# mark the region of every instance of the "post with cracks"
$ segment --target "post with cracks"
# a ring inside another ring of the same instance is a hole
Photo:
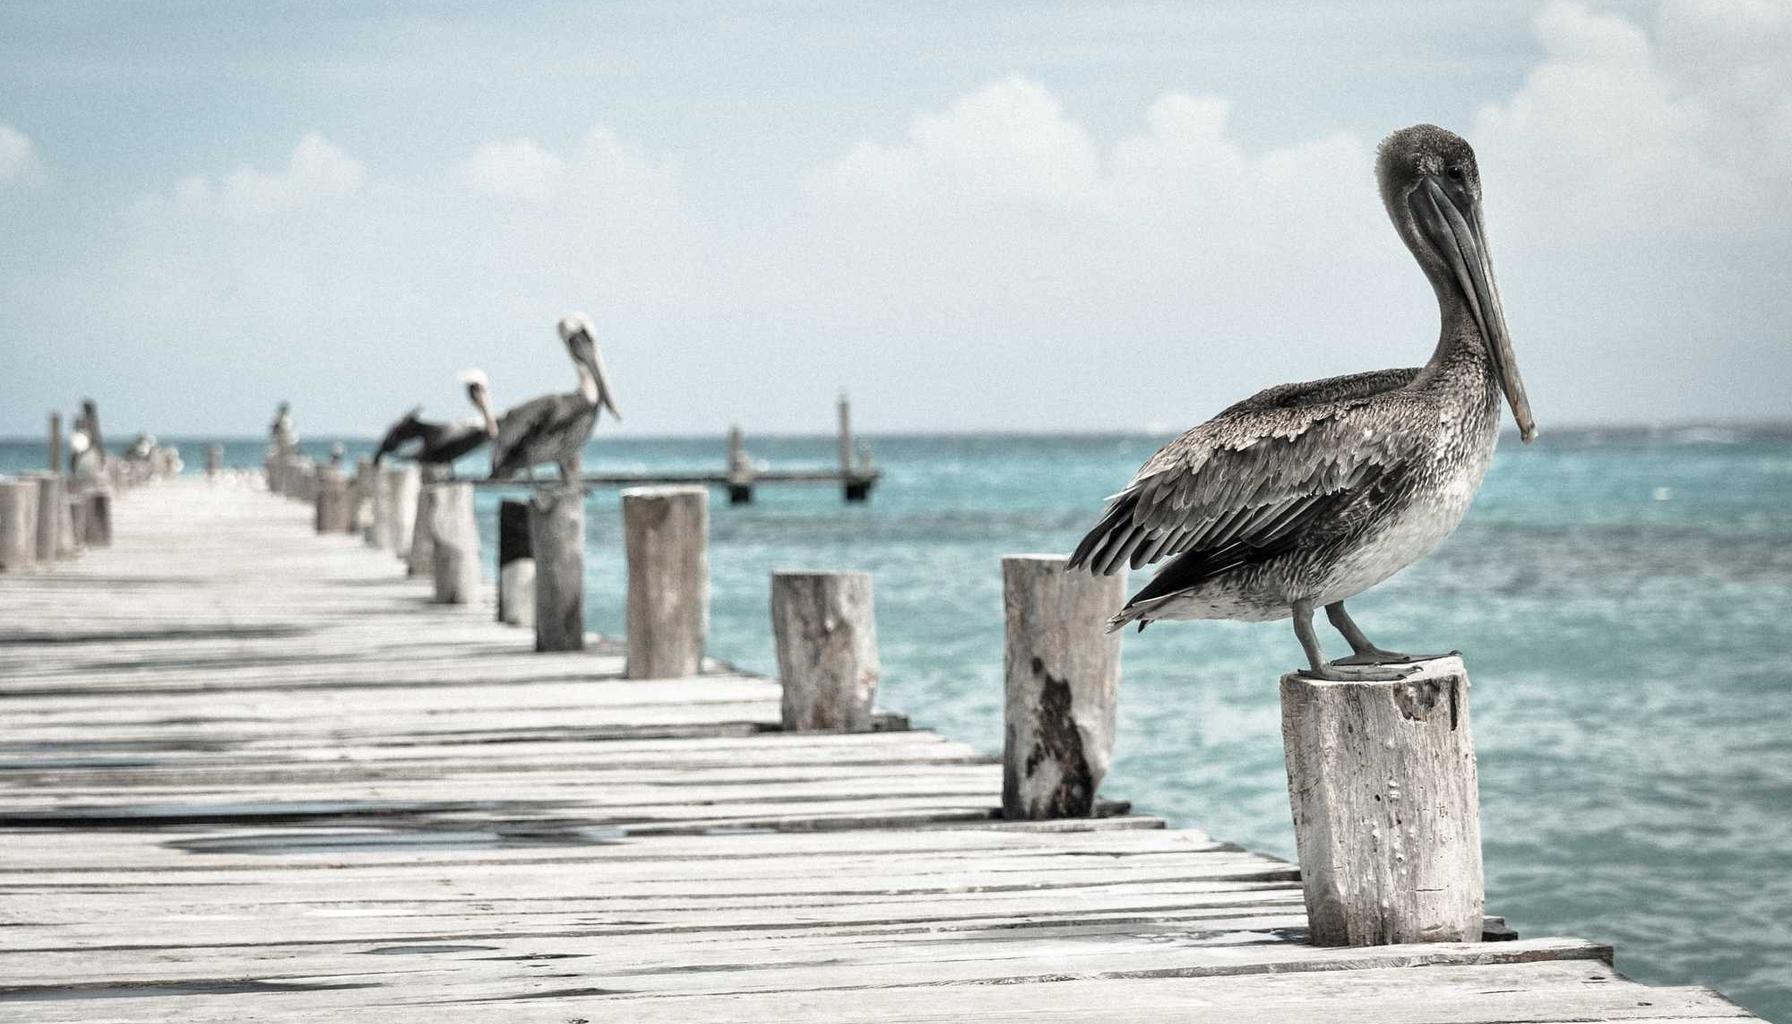
[[[38,481],[33,478],[0,478],[0,573],[29,572],[37,566],[39,491]]]
[[[626,607],[627,677],[633,679],[670,678],[697,674],[701,668],[708,624],[708,490],[700,487],[650,487],[624,490],[622,500],[628,578]]]
[[[1416,663],[1408,675],[1393,681],[1322,681],[1294,672],[1281,678],[1282,720],[1292,811],[1312,941],[1326,946],[1478,941],[1482,937],[1484,900],[1476,760],[1469,724],[1469,680],[1460,657],[1451,656]]]
[[[863,732],[873,729],[873,710],[880,674],[871,575],[863,572],[775,572],[771,581],[771,613],[782,691],[782,726],[785,731],[828,731]]]
[[[529,504],[523,501],[505,500],[499,505],[497,571],[498,586],[497,619],[502,623],[523,626],[533,626],[535,621],[535,596],[536,564],[531,545],[529,522]]]
[[[579,486],[538,489],[529,506],[530,545],[535,561],[535,648],[543,652],[581,650],[585,647],[583,600],[584,591],[585,537],[584,496]]]
[[[1112,757],[1121,656],[1120,636],[1104,632],[1104,622],[1122,606],[1125,579],[1065,573],[1066,558],[1055,555],[1013,555],[1002,559],[1006,632],[1005,657],[1003,817],[1013,820],[1089,817],[1096,812],[1096,794]]]

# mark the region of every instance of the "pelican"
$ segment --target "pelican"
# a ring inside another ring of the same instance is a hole
[[[374,456],[376,466],[386,455],[397,453],[401,447],[415,442],[415,446],[405,453],[426,467],[437,468],[451,467],[457,459],[475,450],[497,435],[498,426],[489,397],[489,381],[482,371],[475,369],[462,372],[459,377],[480,416],[452,422],[427,421],[419,418],[422,406],[415,407],[389,428]]]
[[[1397,678],[1410,670],[1387,668],[1417,659],[1375,646],[1346,612],[1343,601],[1373,587],[1430,552],[1458,525],[1482,480],[1496,444],[1502,391],[1525,443],[1536,434],[1494,278],[1482,217],[1482,188],[1472,148],[1458,136],[1433,125],[1419,125],[1394,132],[1380,145],[1375,172],[1386,211],[1435,291],[1441,324],[1435,351],[1423,367],[1374,371],[1270,388],[1232,406],[1168,444],[1143,465],[1073,552],[1068,565],[1102,575],[1168,560],[1109,623],[1109,631],[1162,619],[1292,620],[1312,677],[1328,679]],[[1351,647],[1352,656],[1327,662],[1314,632],[1312,614],[1320,606]]]
[[[593,431],[600,409],[607,409],[617,420],[621,418],[610,392],[601,357],[594,339],[595,327],[590,319],[580,312],[562,317],[557,326],[558,335],[567,347],[578,375],[578,389],[567,393],[541,396],[510,409],[502,416],[492,446],[492,478],[508,478],[525,469],[532,475],[536,464],[552,461],[558,464],[562,482],[573,483],[578,479],[583,448]]]

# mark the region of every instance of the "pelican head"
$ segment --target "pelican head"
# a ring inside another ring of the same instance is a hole
[[[466,388],[470,401],[480,413],[487,436],[495,438],[498,432],[497,418],[492,406],[487,375],[480,369],[468,369],[460,373],[459,378]]]
[[[588,401],[608,410],[619,421],[620,416],[607,383],[607,377],[595,339],[595,326],[589,317],[582,313],[571,313],[561,318],[557,326],[559,336],[568,347],[569,353],[580,370],[581,386]]]
[[[1524,442],[1535,438],[1536,428],[1516,362],[1494,275],[1482,217],[1482,187],[1473,150],[1464,139],[1435,125],[1421,124],[1390,134],[1380,145],[1376,170],[1383,202],[1400,235],[1423,268],[1443,305],[1465,304],[1478,327],[1499,384],[1507,400]]]

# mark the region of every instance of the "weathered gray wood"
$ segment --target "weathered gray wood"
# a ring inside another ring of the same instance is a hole
[[[319,534],[340,534],[347,531],[350,518],[348,483],[340,472],[333,469],[324,468],[317,471],[315,482],[314,523],[315,532]]]
[[[88,492],[85,497],[84,536],[84,545],[90,549],[111,547],[113,533],[111,511],[111,492],[103,488]]]
[[[1003,557],[1005,624],[1004,778],[1002,800],[1004,816],[1015,820],[1089,816],[1095,811],[1097,791],[1111,761],[1121,660],[1120,636],[1104,633],[1104,624],[1124,600],[1124,576],[1099,577],[1065,573],[1065,557],[1054,555],[1018,555]]]
[[[30,571],[36,567],[38,544],[37,520],[39,504],[38,482],[34,477],[0,479],[0,572],[13,573]]]
[[[785,731],[840,730],[850,732],[865,732],[873,727],[875,698],[881,673],[874,614],[872,577],[864,572],[801,573],[774,572],[771,584],[771,614],[782,690],[781,719]]]
[[[381,546],[394,553],[401,559],[408,559],[416,513],[416,505],[421,483],[420,470],[415,465],[387,467],[382,473],[383,502],[381,506],[382,522],[384,529]]]
[[[463,605],[477,602],[480,593],[479,542],[472,485],[465,482],[433,484],[428,487],[430,516],[429,525],[435,599],[437,603]]]
[[[1292,672],[1281,679],[1282,717],[1292,809],[1313,939],[1319,945],[1363,945],[1415,942],[1473,942],[1482,936],[1483,887],[1476,762],[1469,722],[1469,680],[1460,658],[1450,657],[1420,663],[1413,674],[1399,681],[1320,681]]]
[[[701,670],[709,612],[707,489],[674,487],[628,489],[622,495],[627,571],[628,678],[641,679],[687,676]]]
[[[435,572],[434,546],[435,540],[434,507],[439,484],[424,482],[420,488],[415,507],[414,523],[411,533],[411,541],[407,553],[407,576],[431,575]]]
[[[61,416],[59,412],[49,412],[48,417],[47,458],[49,472],[60,476],[65,470],[62,461],[62,437]]]
[[[63,556],[65,543],[61,533],[66,505],[66,492],[64,479],[61,474],[54,471],[34,474],[38,488],[35,558],[40,566],[47,567]]]
[[[530,541],[529,504],[523,501],[507,500],[500,502],[498,520],[497,593],[497,618],[500,623],[523,626],[533,626],[535,621],[535,561]]]
[[[357,461],[354,473],[349,482],[349,520],[345,527],[346,532],[365,536],[370,530],[374,519],[374,498],[377,476],[370,459],[363,457]]]
[[[65,557],[74,557],[84,552],[86,548],[87,518],[89,506],[86,493],[72,492],[66,495],[65,503],[67,519],[65,524],[69,548],[69,554]]]
[[[529,518],[530,542],[535,564],[535,650],[545,652],[583,650],[585,646],[584,603],[585,530],[584,495],[578,487],[539,490],[531,499]]]
[[[206,447],[206,474],[208,478],[214,479],[221,474],[223,466],[223,449],[221,445],[213,444]]]
[[[726,482],[730,505],[750,504],[753,500],[755,468],[744,447],[744,433],[738,424],[729,427]]]

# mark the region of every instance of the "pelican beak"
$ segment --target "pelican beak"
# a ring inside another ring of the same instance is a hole
[[[1460,202],[1452,198],[1451,189],[1436,176],[1426,175],[1412,195],[1411,208],[1422,232],[1450,267],[1487,344],[1497,379],[1510,407],[1524,443],[1534,439],[1537,432],[1523,383],[1519,374],[1484,235],[1478,203],[1464,195]]]
[[[621,417],[614,401],[603,362],[595,341],[590,338],[589,334],[581,334],[578,349],[578,355],[592,374],[596,384],[598,397],[597,402],[600,408],[608,409],[610,414],[619,421]]]
[[[495,438],[498,433],[498,421],[490,400],[489,391],[483,384],[473,383],[468,386],[469,396],[481,415],[488,438]]]

